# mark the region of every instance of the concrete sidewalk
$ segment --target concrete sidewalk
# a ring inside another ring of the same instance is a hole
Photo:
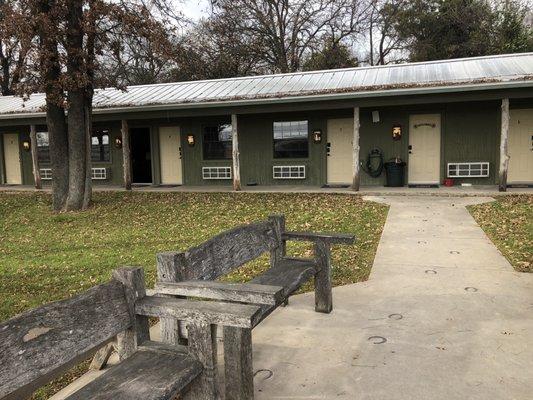
[[[517,273],[491,243],[466,210],[465,205],[491,200],[480,198],[393,197],[370,199],[389,203],[391,207],[369,281],[334,289],[334,312],[328,315],[314,313],[313,294],[292,297],[290,307],[279,309],[254,331],[254,356],[256,399],[430,399],[434,400],[467,399],[533,399],[533,346],[530,342],[533,329],[533,275]]]

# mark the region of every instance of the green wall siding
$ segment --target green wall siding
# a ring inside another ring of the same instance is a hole
[[[327,120],[335,118],[353,118],[353,111],[349,108],[344,109],[248,114],[238,116],[241,163],[241,180],[243,187],[252,182],[259,185],[280,185],[285,184],[319,186],[326,184],[327,158],[326,154],[327,134]],[[500,101],[492,101],[399,106],[361,108],[360,161],[365,163],[370,150],[377,147],[383,151],[385,161],[397,156],[408,162],[409,124],[409,114],[441,113],[441,180],[445,178],[447,162],[488,161],[490,165],[490,178],[462,179],[473,184],[496,184],[499,159]],[[203,126],[222,123],[230,123],[230,115],[222,116],[203,116],[130,121],[130,127],[150,127],[152,150],[152,171],[154,185],[160,182],[159,126],[180,126],[181,136],[183,179],[184,185],[232,185],[231,180],[202,180],[202,166],[231,166],[231,160],[204,160],[202,149]],[[304,159],[273,159],[273,121],[309,120],[309,157]],[[105,181],[93,181],[95,185],[102,184],[122,185],[122,150],[114,148],[114,140],[121,135],[119,121],[99,122],[96,126],[111,129],[111,163],[94,163],[95,167],[106,167],[109,171],[109,179]],[[272,177],[273,165],[306,165],[306,178],[278,180]],[[30,153],[21,150],[23,184],[33,184]],[[361,171],[361,185],[385,185],[385,174],[373,179],[366,172]],[[28,136],[29,128],[25,126],[0,128],[0,132],[20,132],[20,144]],[[511,108],[533,108],[533,99],[511,100]],[[402,125],[402,140],[392,141],[392,125]],[[322,143],[313,143],[312,132],[319,129],[323,131]],[[372,122],[372,110],[379,110],[380,120],[377,124]],[[188,145],[186,139],[188,134],[194,134],[196,144],[192,147]],[[3,176],[3,162],[0,162],[0,170]],[[346,168],[351,170],[352,166],[347,164]]]
[[[496,176],[499,166],[500,119],[499,104],[494,102],[481,104],[458,104],[448,105],[445,112],[443,132],[443,156],[441,174],[443,180],[446,174],[446,162],[476,162],[489,161],[490,176],[486,178],[471,178],[455,179],[456,182],[468,182],[474,184],[495,184],[497,180]]]
[[[243,116],[239,116],[239,140],[241,159],[241,178],[242,184],[255,183],[259,185],[281,185],[285,184],[300,185],[311,185],[316,186],[324,183],[325,140],[325,134],[321,143],[314,143],[312,139],[312,132],[316,130],[322,130],[323,135],[326,131],[326,121],[324,117],[307,113],[282,113],[278,114]],[[300,120],[308,120],[308,158],[274,159],[273,122],[278,121],[297,121]],[[306,179],[273,179],[273,166],[283,166],[285,165],[304,165],[306,169]]]

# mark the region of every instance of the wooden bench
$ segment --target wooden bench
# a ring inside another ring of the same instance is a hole
[[[51,303],[16,316],[0,324],[0,399],[22,399],[30,395],[33,391],[89,357],[99,349],[107,347],[110,342],[116,340],[120,362],[67,398],[71,400],[103,399],[124,400],[143,400],[172,399],[179,394],[185,399],[213,400],[217,394],[204,390],[212,375],[214,348],[211,327],[217,325],[250,328],[256,324],[261,310],[256,306],[146,296],[143,271],[137,267],[115,269],[111,281],[69,299]],[[179,346],[150,341],[148,316],[179,319],[188,322],[190,347]]]
[[[254,327],[280,305],[287,304],[289,296],[296,291],[306,282],[314,277],[315,299],[315,308],[316,312],[329,313],[332,309],[331,254],[331,244],[353,244],[355,240],[354,235],[301,232],[289,232],[285,230],[285,216],[271,216],[268,220],[238,227],[222,233],[199,245],[184,252],[165,252],[157,255],[158,280],[154,290],[159,295],[183,297],[195,297],[237,303],[258,304],[261,308],[259,317],[255,322]],[[253,327],[237,327],[225,326],[223,331],[224,343],[225,394],[227,400],[253,400],[253,377],[251,331]],[[263,274],[246,283],[236,284],[214,281],[218,278],[267,252],[270,253],[270,268]],[[162,340],[167,343],[183,343],[184,325],[175,319],[166,319],[161,321]],[[287,240],[308,241],[314,243],[314,258],[310,259],[289,258],[286,254],[286,244]],[[216,380],[213,376],[213,385]]]

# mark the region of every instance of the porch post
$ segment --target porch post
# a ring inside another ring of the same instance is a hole
[[[36,125],[30,125],[30,143],[32,162],[32,168],[34,179],[35,189],[42,189],[42,185],[39,166],[38,161],[38,152],[36,132]]]
[[[354,107],[353,121],[354,125],[353,136],[353,177],[351,189],[355,191],[359,191],[360,185],[360,164],[359,157],[360,147],[359,143],[360,131],[360,116],[359,107]]]
[[[233,173],[233,188],[236,192],[241,190],[240,167],[240,157],[238,139],[238,123],[236,114],[231,114],[232,134],[232,151]]]
[[[121,131],[122,139],[123,161],[123,176],[124,186],[126,190],[131,190],[132,181],[131,176],[132,172],[131,159],[130,134],[129,133],[128,120],[122,120]]]
[[[501,126],[500,149],[500,154],[499,177],[499,191],[505,192],[507,189],[507,178],[509,162],[508,147],[509,121],[509,98],[504,98],[506,99],[502,99],[501,110]]]

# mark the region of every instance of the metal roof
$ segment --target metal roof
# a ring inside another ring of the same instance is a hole
[[[174,83],[134,86],[121,90],[114,88],[100,89],[95,92],[93,107],[95,113],[186,108],[280,102],[385,96],[397,94],[416,94],[496,88],[533,86],[533,53],[515,54],[380,66],[293,73]],[[0,119],[44,115],[45,98],[43,94],[32,94],[28,100],[13,96],[0,97]]]

